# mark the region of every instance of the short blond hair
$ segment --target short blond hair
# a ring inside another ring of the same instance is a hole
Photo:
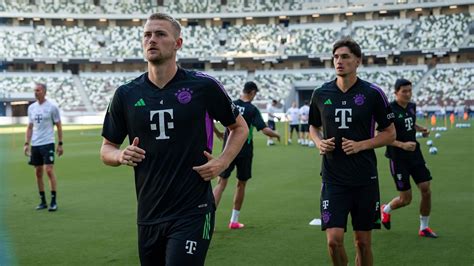
[[[152,20],[165,20],[171,23],[171,24],[175,30],[176,34],[176,37],[179,37],[181,34],[181,26],[179,22],[176,19],[169,15],[165,13],[154,13],[149,16],[147,20],[149,21]]]

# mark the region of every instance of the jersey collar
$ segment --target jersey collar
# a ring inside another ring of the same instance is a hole
[[[178,67],[177,71],[172,79],[162,88],[160,88],[150,81],[148,76],[148,72],[145,73],[144,78],[145,82],[150,88],[155,89],[161,90],[166,89],[172,84],[179,80],[180,80],[186,75],[185,70],[178,66]]]
[[[355,83],[345,92],[342,92],[337,85],[337,78],[332,81],[332,85],[333,89],[334,89],[339,92],[339,93],[344,94],[348,93],[359,86],[361,84],[361,80],[358,76],[357,79]]]

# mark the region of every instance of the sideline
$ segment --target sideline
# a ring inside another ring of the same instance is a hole
[[[14,126],[4,127],[0,127],[0,134],[8,134],[21,133],[25,133],[26,131],[26,125],[16,125]],[[102,128],[102,125],[63,125],[63,131],[84,130],[94,129],[98,129]]]

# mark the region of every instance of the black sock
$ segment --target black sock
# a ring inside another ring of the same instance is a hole
[[[51,204],[56,204],[56,191],[51,191]]]
[[[43,191],[41,191],[39,192],[41,201],[42,204],[46,204],[45,192]]]

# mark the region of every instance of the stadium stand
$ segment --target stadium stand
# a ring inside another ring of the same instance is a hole
[[[400,50],[403,38],[403,33],[406,26],[411,23],[411,20],[407,19],[403,20],[373,21],[357,21],[352,23],[353,32],[352,36],[361,46],[365,54],[378,53],[382,52],[389,53],[395,50]]]
[[[340,33],[342,28],[346,27],[346,23],[342,23],[308,24],[289,25],[289,37],[285,49],[285,54],[290,56],[299,55],[307,55],[330,54],[332,47],[332,43],[336,41],[341,35]]]
[[[472,101],[474,98],[474,64],[470,63],[466,64],[441,64],[437,65],[432,74],[421,84],[416,92],[416,100],[420,106],[457,106],[464,105],[466,101]]]
[[[407,44],[406,50],[415,49],[423,50],[438,49],[448,49],[459,47],[468,35],[468,26],[472,19],[470,15],[466,15],[462,13],[457,14],[422,17],[416,23],[416,30],[412,33],[412,37]]]
[[[66,112],[71,111],[85,111],[85,106],[78,91],[76,89],[73,82],[71,74],[57,73],[0,73],[0,87],[6,96],[16,93],[31,93],[31,97],[34,98],[33,91],[33,86],[36,81],[47,85],[47,96],[58,104],[61,109]]]

